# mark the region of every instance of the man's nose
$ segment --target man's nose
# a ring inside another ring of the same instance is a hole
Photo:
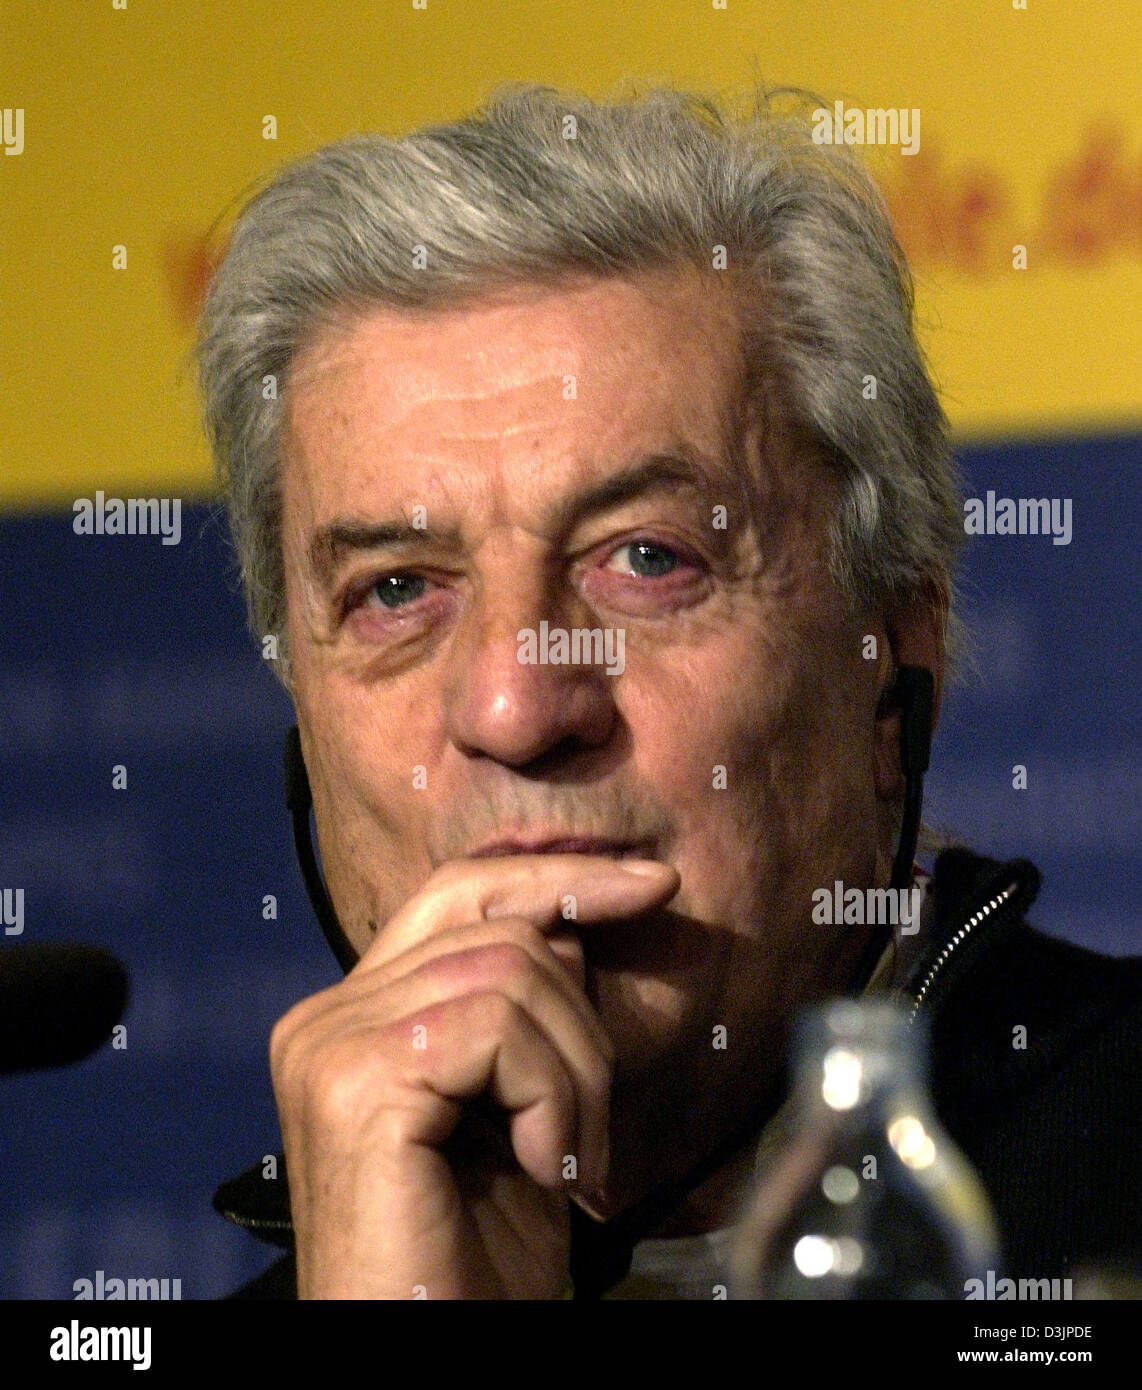
[[[516,767],[528,764],[568,739],[589,747],[600,747],[609,739],[617,716],[614,694],[616,676],[607,674],[607,666],[590,662],[597,644],[580,640],[577,646],[572,642],[574,628],[602,630],[588,609],[580,602],[551,602],[542,594],[517,591],[482,603],[468,615],[468,628],[463,640],[453,645],[453,664],[445,700],[449,732],[455,746],[469,755],[479,754]],[[566,633],[565,655],[559,649],[559,631]],[[564,662],[551,663],[550,655],[564,655]]]

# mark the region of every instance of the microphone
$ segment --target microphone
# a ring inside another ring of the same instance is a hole
[[[106,1041],[125,1010],[128,994],[126,969],[114,955],[101,948],[84,945],[9,945],[0,950],[0,1075],[63,1065],[84,1059]]]

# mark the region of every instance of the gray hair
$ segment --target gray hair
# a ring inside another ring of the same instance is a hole
[[[745,111],[730,115],[712,98],[662,87],[604,104],[539,85],[502,87],[477,115],[394,139],[372,134],[335,143],[286,168],[244,208],[206,298],[196,350],[206,426],[227,501],[253,632],[278,636],[281,678],[289,685],[278,451],[286,386],[296,353],[321,328],[372,306],[410,310],[457,305],[516,284],[557,285],[583,273],[612,276],[689,263],[709,273],[719,247],[735,282],[745,288],[742,350],[747,379],[775,395],[788,421],[806,432],[841,483],[828,552],[834,581],[853,603],[904,601],[933,585],[949,594],[949,653],[960,645],[951,578],[963,534],[961,493],[947,438],[947,424],[915,337],[912,280],[876,186],[849,149],[813,143],[808,93],[757,91]]]

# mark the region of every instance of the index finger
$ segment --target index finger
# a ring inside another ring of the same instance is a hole
[[[524,917],[545,933],[566,927],[568,920],[588,922],[633,916],[672,898],[681,883],[677,869],[655,860],[619,860],[603,855],[564,853],[556,854],[522,854],[483,859],[452,861],[438,869],[409,901],[383,926],[354,971],[380,965],[439,931],[499,917]],[[574,916],[567,916],[568,898],[574,899]]]

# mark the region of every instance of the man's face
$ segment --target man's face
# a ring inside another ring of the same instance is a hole
[[[283,488],[284,544],[294,691],[326,876],[342,924],[360,952],[437,867],[501,839],[550,837],[614,840],[677,868],[682,886],[668,908],[622,926],[582,928],[589,990],[618,1053],[616,1078],[630,1085],[761,1075],[758,1048],[776,1057],[795,1007],[844,981],[863,941],[810,921],[814,888],[875,881],[886,819],[874,782],[873,723],[884,664],[861,659],[862,623],[846,611],[827,574],[824,546],[833,484],[801,444],[761,413],[744,419],[736,462],[730,457],[740,395],[737,318],[728,292],[684,271],[515,293],[509,300],[412,317],[379,310],[317,336],[300,356],[290,383]],[[622,629],[623,666],[520,663],[518,633],[548,629]],[[373,545],[365,528],[395,525],[405,534]],[[713,1047],[716,1026],[727,1028],[725,1050]]]

